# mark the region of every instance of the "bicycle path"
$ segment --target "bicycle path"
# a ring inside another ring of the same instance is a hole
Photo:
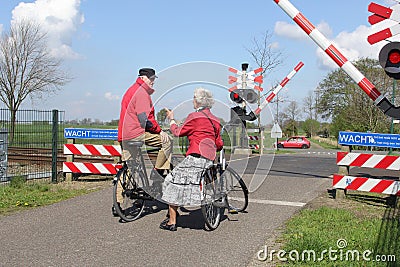
[[[183,210],[178,220],[179,226],[177,233],[159,229],[159,224],[166,214],[166,206],[162,206],[134,222],[122,223],[116,218],[111,216],[112,190],[110,181],[110,188],[48,206],[18,213],[0,218],[0,237],[1,243],[0,266],[115,266],[119,265],[138,266],[186,266],[190,265],[203,266],[246,266],[251,262],[273,232],[304,205],[329,187],[331,180],[326,178],[301,178],[301,183],[295,182],[293,177],[269,175],[263,184],[255,192],[250,194],[250,201],[247,213],[226,216],[217,230],[210,232],[203,230],[204,221],[200,209]],[[244,174],[244,179],[250,178],[251,174]]]

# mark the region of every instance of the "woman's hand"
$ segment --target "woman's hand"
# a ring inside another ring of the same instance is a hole
[[[172,110],[170,110],[167,108],[165,108],[165,109],[167,113],[168,114],[166,114],[168,119],[171,120],[175,119],[174,118],[174,115]]]

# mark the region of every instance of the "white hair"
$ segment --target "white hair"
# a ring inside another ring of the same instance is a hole
[[[208,90],[204,88],[200,87],[194,90],[194,98],[198,105],[202,107],[208,108],[212,108],[213,104],[214,106],[214,101],[212,93]]]

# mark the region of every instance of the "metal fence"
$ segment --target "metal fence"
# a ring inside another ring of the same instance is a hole
[[[62,163],[58,161],[57,156],[61,150],[64,142],[63,133],[64,116],[66,112],[55,110],[48,111],[34,110],[17,110],[15,118],[15,123],[12,122],[11,113],[8,109],[0,109],[0,182],[6,182],[17,176],[22,176],[29,180],[51,177],[52,182],[57,182],[57,175],[62,167]]]

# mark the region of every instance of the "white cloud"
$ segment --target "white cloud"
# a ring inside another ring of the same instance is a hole
[[[308,40],[309,38],[307,34],[296,24],[294,23],[290,23],[283,21],[279,21],[275,23],[274,32],[279,36],[285,37],[290,39],[301,40]],[[322,22],[316,26],[317,29],[327,36],[331,36],[332,34],[332,30],[329,25],[325,22]]]
[[[278,42],[272,42],[270,46],[272,49],[278,49],[280,47]]]
[[[114,101],[121,99],[119,98],[121,97],[117,95],[113,95],[111,92],[106,92],[104,96],[107,100]]]
[[[2,34],[3,30],[3,24],[0,24],[0,36]]]
[[[397,1],[393,0],[384,0],[385,3],[389,5],[393,5],[399,3]]]
[[[394,22],[386,21],[382,22],[372,26],[361,25],[351,32],[344,31],[339,33],[332,41],[335,46],[348,60],[353,61],[358,59],[367,57],[375,59],[378,59],[379,52],[381,48],[388,42],[382,41],[372,45],[367,42],[368,36],[381,30],[394,25]],[[321,65],[332,69],[338,67],[321,49],[317,49],[317,54],[319,61]],[[394,41],[399,39],[398,35],[389,39]]]
[[[12,12],[12,23],[22,19],[26,19],[35,21],[41,25],[48,34],[49,41],[48,43],[52,54],[57,57],[64,58],[76,58],[80,56],[72,50],[72,37],[79,27],[84,21],[84,16],[79,12],[80,4],[80,0],[37,0],[32,3],[26,3],[22,2],[17,6],[16,6]]]
[[[275,23],[274,32],[279,36],[286,37],[290,39],[301,40],[305,40],[308,38],[306,33],[305,33],[295,24],[290,23],[282,21],[279,21]]]

